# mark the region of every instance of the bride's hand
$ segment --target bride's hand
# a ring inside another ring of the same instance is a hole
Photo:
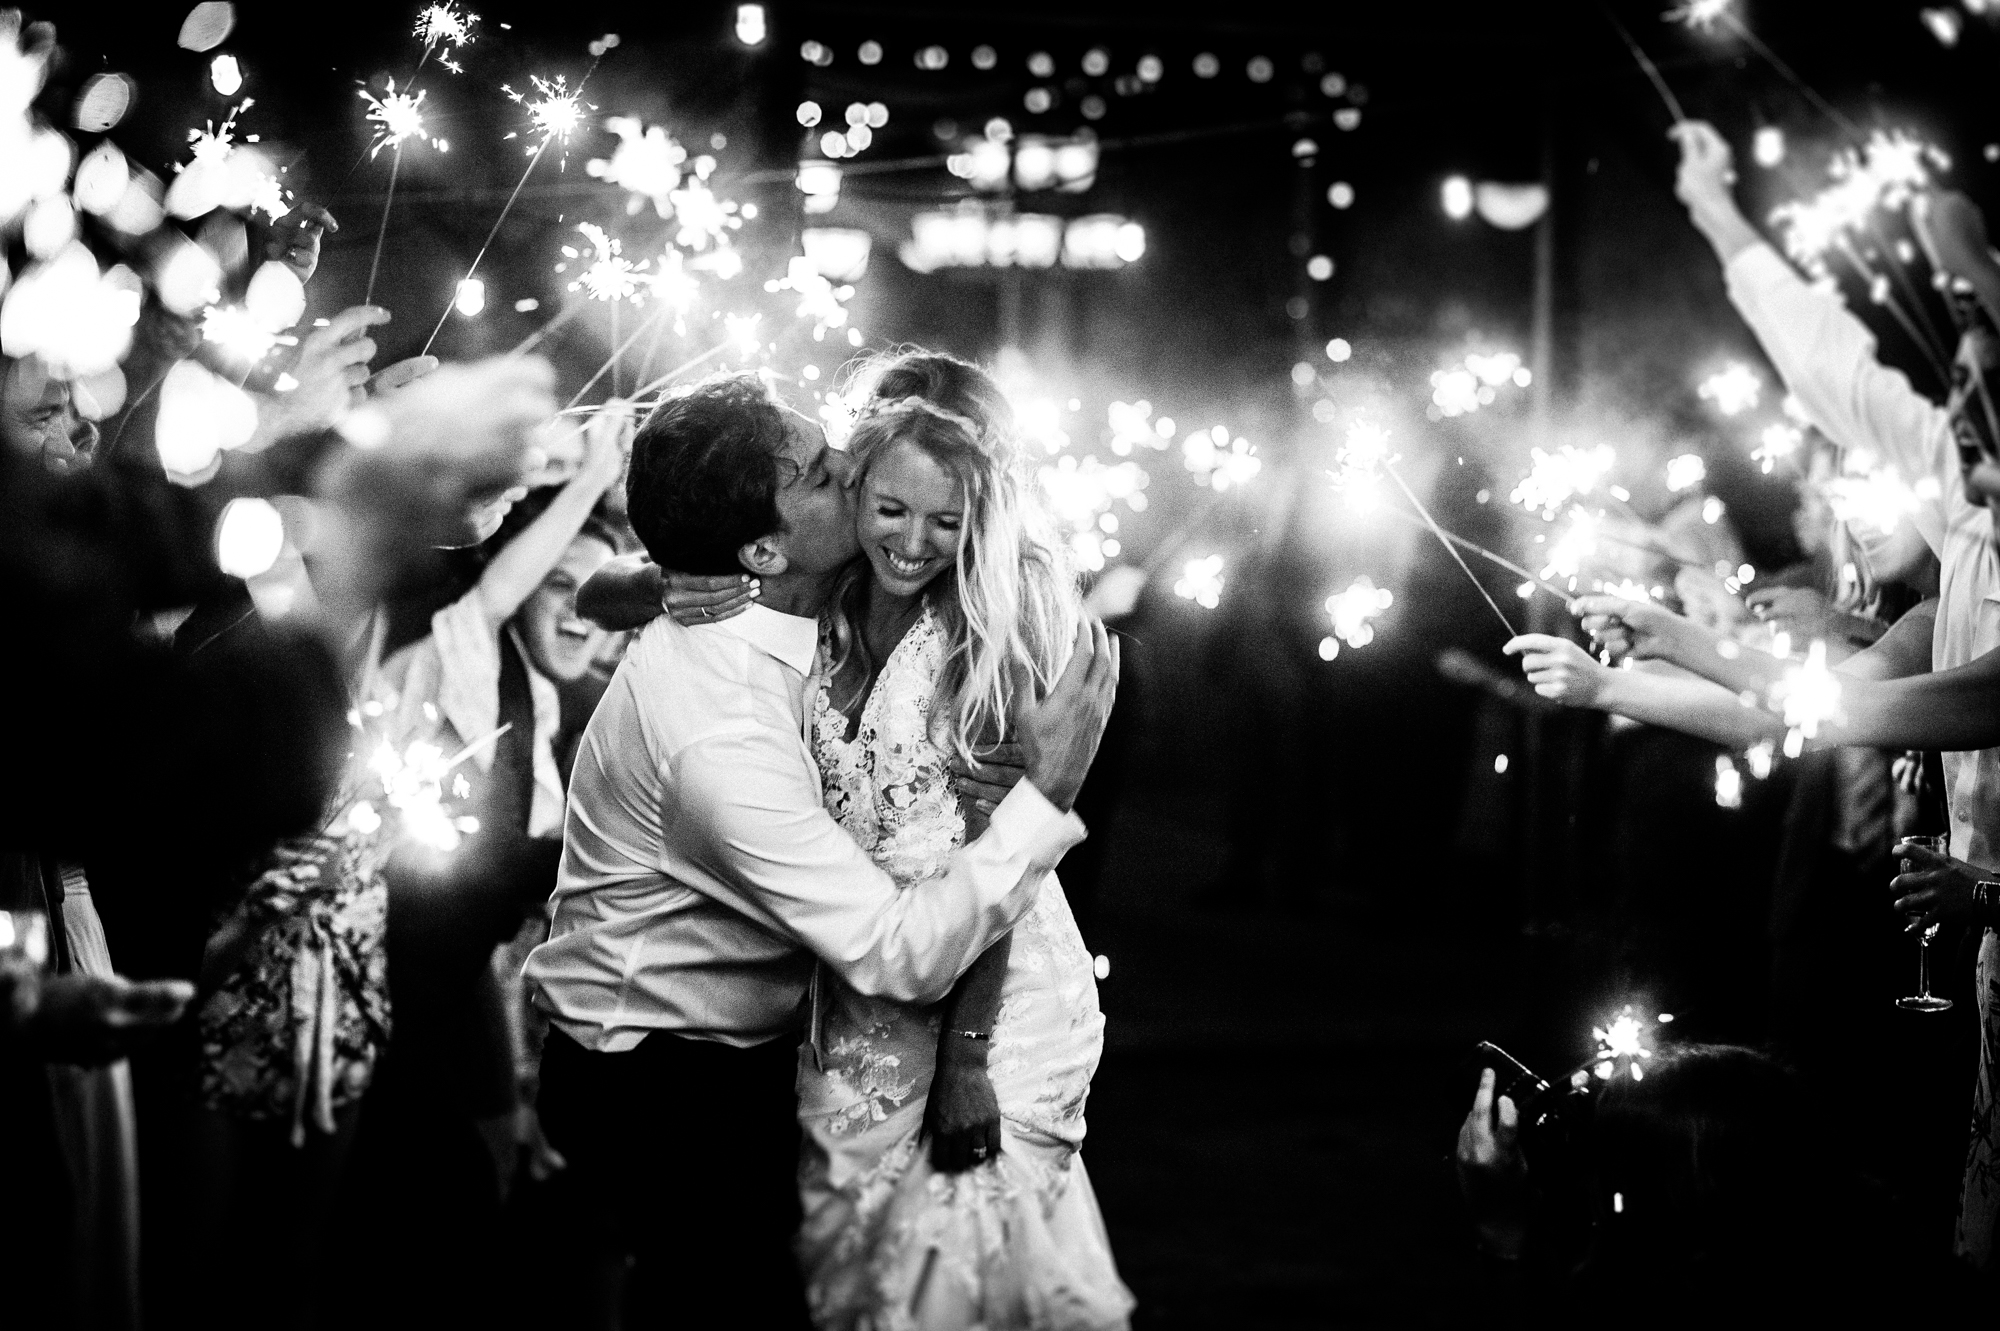
[[[986,1069],[983,1052],[966,1057],[953,1057],[948,1050],[958,1037],[946,1037],[947,1050],[943,1052],[936,1067],[925,1110],[924,1134],[929,1137],[932,1166],[944,1174],[961,1172],[995,1160],[1001,1150],[1000,1113],[996,1095]]]
[[[1007,743],[982,750],[980,758],[970,763],[954,752],[949,762],[954,786],[967,826],[966,837],[969,842],[982,834],[992,813],[1016,784],[1025,777],[1026,771],[1019,744]]]
[[[745,574],[702,576],[664,570],[660,601],[662,610],[684,626],[718,622],[742,613],[761,596],[761,583]]]

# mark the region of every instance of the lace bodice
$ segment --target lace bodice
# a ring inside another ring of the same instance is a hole
[[[919,618],[890,653],[864,705],[852,739],[847,738],[848,717],[833,704],[831,678],[821,687],[814,705],[814,752],[821,772],[826,807],[878,865],[904,889],[940,873],[964,836],[965,825],[948,769],[946,749],[930,736],[934,687],[945,658],[944,632],[927,603]]]

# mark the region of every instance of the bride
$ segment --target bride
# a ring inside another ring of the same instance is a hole
[[[1053,874],[1027,917],[974,964],[943,1003],[926,1008],[862,996],[820,968],[797,1082],[802,1132],[800,1253],[814,1322],[829,1331],[1089,1330],[1125,1327],[1133,1299],[1120,1281],[1079,1150],[1089,1084],[1101,1054],[1103,1027],[1092,962]],[[952,775],[1009,734],[1013,704],[1056,679],[1082,613],[1075,580],[1015,460],[1011,410],[996,384],[974,365],[943,355],[915,351],[877,365],[851,441],[863,559],[844,575],[822,629],[822,682],[811,716],[811,739],[830,813],[903,888],[935,874],[992,806],[984,799],[963,808]],[[667,576],[666,606],[686,623],[723,616],[755,593],[736,581]],[[619,602],[660,605],[658,574],[627,579]]]

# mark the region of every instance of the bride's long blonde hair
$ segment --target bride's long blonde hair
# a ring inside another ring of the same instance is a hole
[[[848,399],[863,401],[848,447],[855,460],[855,484],[865,484],[872,463],[899,442],[915,446],[960,481],[966,514],[955,562],[922,592],[946,635],[946,657],[933,698],[931,733],[944,732],[951,747],[968,759],[986,745],[1011,739],[1010,716],[1023,688],[1045,694],[1066,663],[1082,614],[1078,582],[1067,545],[1058,536],[1037,488],[1017,456],[1013,411],[1000,387],[978,366],[947,354],[908,350],[863,364],[855,373]],[[869,572],[865,562],[844,573],[832,600],[835,675],[856,655],[873,672],[864,636],[858,629]]]

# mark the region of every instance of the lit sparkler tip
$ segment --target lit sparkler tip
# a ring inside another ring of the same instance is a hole
[[[471,44],[474,39],[473,27],[481,20],[479,14],[459,11],[450,3],[430,5],[419,14],[413,34],[421,39],[427,51],[442,45],[456,49]],[[455,72],[459,72],[458,66],[447,59],[440,57],[442,63]]]
[[[1538,448],[1531,449],[1530,473],[1510,493],[1510,500],[1550,521],[1575,496],[1592,493],[1615,466],[1616,452],[1607,444],[1587,449],[1565,444],[1552,453]]]
[[[1841,682],[1827,665],[1825,642],[1816,640],[1809,646],[1804,662],[1787,667],[1783,677],[1771,688],[1771,701],[1788,728],[1784,746],[1786,757],[1798,757],[1806,740],[1816,739],[1823,724],[1839,721],[1842,717]]]
[[[396,92],[394,79],[387,80],[387,94],[378,98],[364,87],[358,90],[358,94],[369,106],[366,118],[376,126],[375,136],[370,148],[370,156],[376,156],[384,147],[399,148],[404,141],[411,138],[441,147],[441,142],[431,140],[426,134],[421,107],[427,92]]]
[[[1667,12],[1662,16],[1665,21],[1681,23],[1691,29],[1706,31],[1728,15],[1732,0],[1687,0],[1683,4]]]
[[[552,80],[530,74],[530,80],[540,97],[532,98],[503,84],[502,90],[510,99],[524,106],[529,114],[531,130],[542,139],[530,152],[537,151],[552,141],[559,140],[566,146],[571,135],[582,122],[586,107],[581,101],[581,90],[568,90],[565,75],[558,74]]]
[[[1355,649],[1374,641],[1375,627],[1370,621],[1384,612],[1393,604],[1394,596],[1387,588],[1377,588],[1366,575],[1357,578],[1346,590],[1327,597],[1325,608],[1330,618],[1334,636]],[[1322,656],[1332,660],[1332,654],[1322,649]]]

